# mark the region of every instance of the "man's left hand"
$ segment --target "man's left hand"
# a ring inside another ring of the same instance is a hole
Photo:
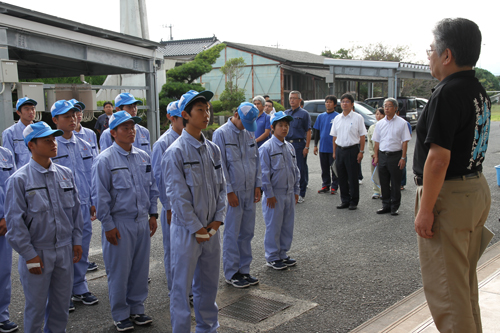
[[[360,152],[359,154],[358,152],[357,161],[358,163],[362,163],[361,162],[363,158],[364,154]]]
[[[308,154],[309,150],[310,149],[306,147],[306,148],[303,149],[303,155],[304,159]]]
[[[256,187],[255,189],[254,196],[254,203],[258,203],[261,199],[261,189],[260,187]]]
[[[220,226],[223,223],[219,221],[214,221],[209,224],[208,224],[206,228],[208,232],[209,229],[217,231]]]
[[[400,170],[404,169],[405,165],[406,165],[406,161],[402,158],[401,158],[398,164],[398,165],[400,169]]]
[[[91,221],[97,220],[96,219],[96,210],[95,206],[91,206],[90,209],[90,213]]]
[[[150,235],[151,238],[155,233],[157,229],[157,221],[155,216],[151,216],[149,219]]]
[[[83,250],[81,245],[74,245],[73,248],[73,263],[75,263],[79,262],[82,256]]]
[[[415,219],[414,226],[415,224],[415,230],[420,237],[431,239],[433,235],[432,227],[434,222],[434,216],[433,212],[424,212],[423,210],[419,210]]]
[[[3,217],[0,221],[0,236],[4,236],[6,233],[7,232],[6,221]]]

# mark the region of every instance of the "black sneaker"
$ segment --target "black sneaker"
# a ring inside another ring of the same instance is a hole
[[[133,324],[128,318],[117,322],[114,322],[115,328],[116,326],[117,331],[122,331],[133,330],[134,328]]]
[[[250,286],[250,284],[239,272],[235,273],[231,279],[225,279],[226,283],[230,284],[237,288],[245,288]]]
[[[282,260],[277,260],[275,261],[267,262],[266,265],[273,268],[273,269],[278,270],[282,270],[287,268],[287,267],[283,262]]]
[[[9,321],[11,320],[5,320],[7,321],[0,322],[0,332],[7,332],[5,333],[12,332],[18,330],[18,325],[13,322]]]
[[[194,307],[194,299],[193,295],[189,295],[189,303],[191,307]]]
[[[256,285],[260,282],[259,281],[257,278],[253,277],[249,274],[242,274],[243,277],[251,286]]]
[[[152,323],[152,318],[144,314],[131,314],[130,316],[130,320],[137,325],[147,325]]]
[[[330,190],[331,189],[327,186],[322,187],[319,191],[318,189],[318,192],[319,194],[326,193],[328,193]]]
[[[296,260],[289,257],[285,259],[283,259],[283,263],[288,267],[294,266],[298,263],[297,262]]]
[[[69,312],[71,312],[75,311],[75,307],[73,302],[74,301],[70,300],[69,308]]]
[[[98,265],[94,262],[90,262],[88,265],[87,272],[89,272],[94,271],[98,269]]]
[[[83,302],[84,305],[92,305],[98,303],[98,300],[96,296],[89,292],[79,295],[72,295],[72,301],[79,302]]]

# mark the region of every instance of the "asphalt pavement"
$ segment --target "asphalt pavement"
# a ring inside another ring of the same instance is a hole
[[[399,216],[377,215],[376,210],[382,207],[381,200],[371,199],[372,189],[370,178],[370,159],[367,153],[362,163],[364,179],[360,189],[361,197],[357,211],[338,210],[334,207],[340,203],[340,195],[316,194],[321,187],[319,158],[311,153],[308,158],[309,172],[309,187],[304,203],[296,206],[294,240],[289,255],[298,261],[297,266],[283,271],[276,271],[265,265],[263,241],[265,229],[260,202],[257,206],[257,216],[253,249],[254,258],[250,272],[261,280],[260,285],[241,291],[224,283],[222,271],[219,285],[218,304],[223,307],[245,295],[254,292],[268,298],[282,296],[294,304],[302,302],[307,305],[301,313],[293,314],[294,305],[260,322],[258,331],[281,332],[348,332],[422,287],[418,256],[416,236],[413,225],[414,218],[415,188],[411,170],[415,137],[410,142],[408,151],[408,184],[402,194],[402,203]],[[99,221],[93,221],[94,233],[91,246],[91,259],[98,262],[100,270],[87,274],[90,289],[99,299],[99,303],[91,307],[76,303],[76,311],[70,314],[67,332],[114,332],[108,299],[107,284],[101,253],[101,230]],[[163,262],[162,234],[160,228],[152,239],[150,272],[151,282],[145,312],[155,320],[150,327],[136,328],[136,331],[171,332],[168,294]],[[496,234],[491,244],[498,242],[500,238],[500,227],[498,221],[500,192],[496,179],[495,165],[500,164],[500,123],[494,121],[492,125],[484,171],[492,192],[492,206],[486,225]],[[14,254],[12,300],[10,308],[11,320],[19,324],[22,332],[24,298],[17,271],[18,254]],[[255,327],[244,321],[228,321],[221,315],[221,326],[218,332],[245,332],[256,331]]]

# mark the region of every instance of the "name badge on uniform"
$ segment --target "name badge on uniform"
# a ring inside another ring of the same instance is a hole
[[[72,182],[68,181],[62,181],[58,184],[60,184],[60,187],[65,191],[63,192],[71,191],[73,190],[73,186]]]

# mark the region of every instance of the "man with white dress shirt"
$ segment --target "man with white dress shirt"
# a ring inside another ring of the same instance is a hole
[[[346,93],[341,96],[341,107],[343,111],[339,116],[335,117],[330,134],[333,138],[333,158],[336,162],[337,175],[339,183],[341,198],[341,204],[337,206],[337,209],[342,209],[349,208],[349,210],[356,210],[359,200],[359,184],[358,180],[359,168],[364,152],[366,130],[363,117],[354,111],[354,99],[352,95]]]
[[[407,150],[408,142],[411,138],[407,123],[404,119],[396,115],[398,107],[398,101],[393,98],[387,98],[384,102],[384,107],[385,117],[377,122],[372,139],[375,142],[374,147],[374,164],[378,165],[378,169],[382,195],[382,201],[383,207],[377,211],[377,214],[384,214],[390,212],[393,216],[398,215],[398,211],[401,201],[401,186],[402,170],[405,166],[405,162]]]

